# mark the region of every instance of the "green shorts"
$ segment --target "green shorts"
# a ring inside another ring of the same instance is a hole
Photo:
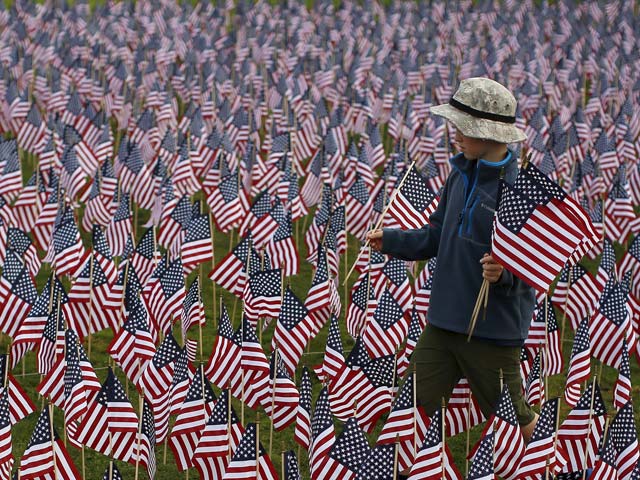
[[[443,396],[447,401],[454,387],[462,377],[466,377],[476,400],[486,419],[493,414],[500,397],[500,369],[503,374],[503,381],[507,384],[515,409],[519,424],[525,426],[534,420],[535,414],[523,397],[520,369],[520,347],[500,346],[485,340],[473,339],[467,343],[467,335],[448,331],[428,325],[418,341],[412,357],[412,364],[415,363],[417,388],[416,393],[418,403],[423,407],[428,415],[432,415],[441,405]]]

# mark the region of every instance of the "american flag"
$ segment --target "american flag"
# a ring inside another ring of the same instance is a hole
[[[94,224],[92,230],[92,236],[93,254],[97,263],[99,264],[107,278],[109,284],[113,284],[117,279],[117,268],[114,261],[105,235],[100,226]]]
[[[208,419],[197,444],[193,457],[193,463],[200,473],[202,479],[211,480],[222,478],[230,458],[237,448],[245,431],[230,402],[229,390],[222,391]]]
[[[400,225],[404,229],[411,228],[415,229],[423,227],[429,223],[429,218],[436,210],[438,203],[438,198],[430,188],[427,181],[421,173],[416,168],[412,163],[408,172],[405,173],[404,182],[395,188],[399,188],[390,200],[390,204],[388,212]]]
[[[43,408],[25,451],[20,460],[20,465],[17,476],[24,479],[49,477],[47,478],[59,478],[63,480],[80,480],[81,476],[51,423],[50,414],[50,408]]]
[[[368,272],[361,275],[354,284],[351,291],[351,301],[348,307],[346,320],[348,333],[353,337],[358,336],[366,323],[371,319],[377,303],[373,285],[372,273]]]
[[[252,233],[254,246],[262,247],[275,232],[279,226],[277,222],[270,214],[271,208],[271,201],[269,192],[264,190],[255,197],[254,202],[249,211],[246,215],[240,227],[240,235],[245,235],[250,229]]]
[[[129,261],[135,267],[135,271],[141,283],[146,284],[147,280],[152,273],[156,263],[159,259],[159,253],[156,249],[155,234],[155,230],[153,226],[145,232],[139,240]]]
[[[335,442],[335,436],[334,423],[329,402],[328,386],[322,388],[316,401],[311,422],[311,442],[309,450],[309,462],[312,477],[317,478],[327,462],[328,455]]]
[[[33,103],[28,113],[17,134],[17,142],[20,147],[21,148],[31,153],[39,153],[40,150],[45,139],[45,131],[46,125],[42,120],[40,112],[35,103]]]
[[[470,385],[466,378],[461,378],[451,393],[448,402],[446,410],[446,418],[447,436],[453,436],[465,431],[481,423],[485,418],[475,398],[472,394]]]
[[[62,276],[66,274],[73,275],[79,267],[83,264],[86,257],[86,253],[81,241],[80,235],[70,206],[66,208],[61,217],[61,223],[55,226],[52,239],[53,249],[52,267],[55,268],[57,275]]]
[[[156,441],[159,443],[163,442],[168,432],[169,408],[169,390],[171,386],[174,372],[175,363],[180,353],[180,348],[172,334],[168,332],[151,360],[147,364],[140,377],[139,386],[145,393],[145,397],[149,399],[153,409],[156,432]]]
[[[329,323],[329,329],[322,363],[318,366],[314,367],[314,371],[321,382],[325,383],[329,382],[346,368],[346,362],[343,352],[343,348],[338,318],[333,314]]]
[[[178,357],[175,362],[173,378],[169,391],[169,405],[170,415],[178,414],[187,396],[189,389],[194,381],[195,367],[193,366],[188,346],[190,341],[189,339],[181,349]]]
[[[49,314],[46,321],[45,327],[38,342],[37,365],[38,373],[45,374],[51,369],[55,362],[64,352],[65,325],[64,314],[58,308],[54,308]]]
[[[414,403],[415,375],[407,376],[394,401],[390,412],[376,442],[379,445],[398,443],[398,471],[404,471],[411,468],[420,441],[424,440],[430,420],[421,408]]]
[[[246,192],[239,186],[239,176],[237,171],[224,177],[220,180],[219,184],[208,190],[205,183],[204,188],[207,201],[218,229],[225,233],[238,226],[245,213],[244,205],[248,203]]]
[[[353,478],[357,470],[367,457],[371,449],[364,433],[358,425],[358,421],[355,417],[351,417],[345,424],[342,431],[336,439],[329,452],[322,469],[316,472],[315,478]]]
[[[39,393],[44,397],[48,397],[51,403],[64,410],[65,414],[65,427],[69,433],[69,439],[74,446],[81,447],[81,444],[76,440],[78,423],[87,411],[90,398],[101,389],[101,385],[82,347],[78,342],[78,338],[73,330],[66,330],[65,335],[65,349],[64,356],[59,359],[38,386]]]
[[[397,373],[399,377],[403,377],[409,368],[411,357],[419,339],[426,325],[426,316],[418,313],[417,306],[414,306],[411,316],[407,338],[405,344],[398,353],[397,358]]]
[[[184,270],[188,274],[200,264],[207,262],[213,259],[213,249],[210,225],[208,215],[194,215],[189,222],[184,240],[182,244],[181,254]]]
[[[18,155],[17,146],[15,140],[11,140],[3,144],[4,156],[2,166],[2,172],[0,176],[0,195],[9,201],[13,201],[22,189],[22,183],[21,164]]]
[[[111,460],[105,471],[103,475],[102,480],[124,480],[116,464]]]
[[[580,263],[572,266],[565,266],[561,272],[558,281],[551,297],[552,304],[565,312],[566,316],[569,320],[572,328],[574,331],[585,317],[591,317],[597,306],[602,287],[598,285],[597,281]]]
[[[579,325],[574,338],[564,393],[565,400],[569,406],[574,408],[580,397],[580,385],[589,378],[591,370],[591,351],[589,335],[589,322],[587,317]]]
[[[618,371],[618,377],[614,387],[614,404],[615,408],[620,409],[628,402],[631,400],[632,383],[631,380],[631,372],[629,360],[629,352],[627,348],[626,341],[623,341],[619,362],[617,367]]]
[[[31,274],[18,255],[14,251],[9,250],[5,259],[0,280],[0,299],[3,304],[2,314],[0,312],[0,330],[13,338],[18,332],[18,328],[23,321],[38,298],[38,294]]]
[[[259,317],[265,317],[278,318],[281,310],[282,300],[282,280],[281,269],[272,269],[256,272],[250,275],[247,287],[244,296],[244,312],[247,319],[251,321],[252,325],[256,324]]]
[[[138,427],[138,418],[128,398],[122,385],[113,372],[109,367],[108,375],[100,390],[90,403],[87,411],[78,427],[77,441],[99,452],[119,460],[128,461],[132,458]]]
[[[300,400],[296,410],[296,422],[294,438],[296,442],[304,448],[309,450],[311,441],[311,411],[312,387],[310,374],[308,368],[305,366],[302,371],[299,390],[299,396]]]
[[[492,254],[498,262],[529,285],[541,292],[548,291],[556,276],[583,241],[583,236],[572,224],[568,224],[558,217],[544,204],[536,204],[526,194],[522,194],[508,184],[502,181],[500,202],[494,222],[492,245]]]
[[[359,464],[355,478],[357,480],[364,480],[374,478],[384,479],[393,478],[394,473],[395,453],[397,445],[391,444],[378,445],[370,449],[369,453],[365,459]]]
[[[0,357],[0,374],[1,378],[6,378],[6,385],[3,390],[8,393],[9,409],[10,420],[12,425],[14,425],[35,411],[36,407],[27,394],[11,373],[5,370],[10,367],[8,364],[9,360],[8,355],[2,354]]]
[[[248,423],[241,441],[234,453],[224,473],[223,480],[240,479],[250,480],[251,479],[274,480],[278,478],[277,473],[269,457],[266,453],[259,441],[258,432],[258,428],[255,423]]]
[[[264,398],[262,403],[266,413],[271,419],[275,430],[280,431],[296,420],[297,408],[300,402],[300,396],[296,386],[291,376],[280,358],[278,350],[275,350],[270,359],[270,394],[268,399]]]
[[[544,474],[547,468],[553,476],[561,470],[567,461],[565,452],[557,442],[557,435],[556,428],[559,412],[559,399],[556,398],[548,401],[544,404],[530,440],[526,447],[526,450],[518,468],[517,478],[522,479],[535,479]]]
[[[303,352],[313,335],[309,327],[308,310],[302,302],[293,292],[288,285],[282,298],[282,305],[273,336],[272,345],[274,349],[278,349],[279,355],[286,366],[290,374],[294,374]]]
[[[169,249],[174,248],[177,242],[178,251],[181,244],[184,232],[185,232],[191,219],[192,213],[190,198],[186,195],[180,197],[176,203],[171,202],[163,207],[163,211],[160,221],[157,240],[159,244]]]
[[[243,369],[261,371],[269,374],[269,363],[256,334],[256,329],[245,316],[242,325],[242,345],[241,364]]]
[[[196,372],[190,385],[185,399],[179,410],[169,438],[169,445],[175,457],[178,470],[183,471],[194,466],[193,459],[199,439],[212,412],[216,401],[215,395],[209,383],[204,374],[204,367],[201,365]]]
[[[113,218],[109,224],[106,231],[106,237],[112,253],[115,256],[122,256],[125,249],[125,244],[132,234],[132,226],[130,202],[128,193],[123,193],[120,197],[118,207]]]
[[[598,383],[594,381],[588,385],[576,404],[559,427],[557,442],[566,453],[567,463],[562,471],[568,472],[575,471],[581,471],[588,468],[592,468],[596,459],[597,451],[603,437],[605,426],[606,410]]]
[[[443,446],[444,439],[442,435],[443,431],[443,413],[438,409],[432,417],[423,442],[416,456],[408,477],[409,480],[414,480],[430,478],[443,478],[448,480],[461,479],[462,477],[452,460],[451,454],[447,446]]]
[[[347,191],[346,200],[346,227],[347,231],[357,238],[363,240],[365,234],[368,229],[371,222],[372,210],[372,205],[369,191],[362,178],[359,174],[356,174],[355,180]]]
[[[191,138],[187,138],[180,147],[175,165],[173,171],[173,180],[177,191],[182,194],[191,196],[202,188],[199,181],[194,171],[194,163],[192,157],[192,151],[189,147]]]
[[[490,434],[484,436],[481,440],[472,461],[467,478],[469,480],[494,480],[496,477],[494,465],[494,434]]]
[[[229,385],[241,385],[240,374],[240,360],[242,339],[240,329],[234,333],[230,318],[225,305],[221,304],[221,315],[218,322],[218,331],[208,363],[205,372],[206,375],[212,383],[220,388],[229,388]]]
[[[222,287],[239,297],[243,296],[246,282],[246,275],[245,271],[249,257],[252,243],[251,237],[249,234],[241,240],[213,269],[209,274],[210,279]]]
[[[414,302],[413,290],[408,276],[406,262],[396,258],[389,258],[381,271],[381,275],[376,282],[376,292],[384,288],[377,286],[381,283],[386,284],[389,291],[395,300],[402,308],[406,315],[411,312]]]
[[[604,238],[602,254],[596,275],[596,280],[601,290],[602,290],[611,276],[616,274],[616,257],[612,242],[608,238]]]
[[[502,389],[501,395],[494,413],[487,422],[482,434],[484,436],[491,434],[494,436],[494,470],[496,475],[509,480],[516,478],[517,471],[525,451],[525,445],[515,411],[507,385],[505,384]]]
[[[599,306],[591,318],[589,328],[592,356],[606,364],[615,368],[619,361],[624,340],[628,338],[631,325],[626,305],[627,296],[621,285],[611,278],[601,295]]]
[[[181,317],[183,303],[186,297],[185,286],[185,277],[181,258],[177,257],[173,262],[171,262],[147,295],[144,295],[147,306],[155,327],[157,331],[164,332],[170,329],[174,322]]]
[[[301,480],[300,471],[296,457],[295,453],[292,449],[286,452],[283,452],[283,456],[282,460],[284,465],[283,469],[284,473],[282,480]]]
[[[321,242],[332,212],[334,203],[334,195],[330,183],[324,183],[322,191],[322,198],[319,206],[314,215],[313,221],[305,234],[305,244],[307,248],[308,256],[307,260],[317,264],[315,256],[318,246]]]
[[[13,467],[14,457],[12,454],[12,438],[11,433],[12,425],[10,419],[8,394],[8,390],[4,389],[0,394],[0,474],[7,478],[11,478],[11,471]]]
[[[138,384],[140,376],[156,352],[154,337],[151,332],[147,310],[144,304],[138,296],[133,296],[128,303],[129,312],[127,318],[112,340],[107,350],[129,379]]]
[[[142,398],[141,401],[142,405],[142,415],[139,420],[138,431],[133,453],[130,461],[139,463],[144,468],[146,468],[150,479],[155,478],[157,467],[155,451],[156,442],[155,431],[155,425],[151,404]]]
[[[281,204],[277,202],[272,212],[272,216],[278,223],[278,228],[266,246],[266,249],[272,259],[273,265],[282,269],[286,277],[298,274],[299,269],[299,263],[298,254],[295,242],[292,235],[292,214],[290,210],[285,210]]]
[[[562,373],[563,369],[563,362],[561,345],[560,340],[560,330],[556,319],[555,312],[547,295],[538,305],[531,323],[525,345],[529,350],[532,356],[536,354],[541,345],[544,345],[545,358],[543,359],[544,371],[544,375],[554,375]]]
[[[323,245],[318,245],[318,249],[316,257],[316,267],[312,283],[305,300],[305,306],[309,312],[309,327],[313,336],[317,334],[332,314],[337,314],[341,311],[340,304],[339,295],[336,288],[335,282],[329,273],[329,267],[326,249]]]
[[[42,173],[38,168],[29,179],[18,195],[12,207],[12,212],[16,220],[16,226],[26,232],[31,232],[47,200],[47,186],[45,185]]]
[[[640,457],[636,428],[634,420],[633,404],[629,402],[619,409],[609,428],[609,435],[610,435],[617,453],[615,464],[618,470],[618,478],[622,480],[627,480],[631,478],[635,468],[639,461]]]
[[[187,333],[192,326],[197,325],[204,326],[206,318],[204,312],[204,307],[201,296],[199,277],[196,277],[189,288],[184,301],[182,313],[181,315],[183,343],[186,341]]]
[[[608,436],[604,444],[600,449],[599,457],[595,464],[590,477],[596,480],[613,480],[619,478],[618,471],[616,467],[616,460],[617,452],[614,446],[614,443],[611,436]]]
[[[105,307],[111,296],[111,284],[96,257],[91,255],[77,275],[76,281],[69,292],[69,301],[62,307],[69,326],[77,332],[81,339],[92,333],[108,328],[117,329],[119,324],[118,317],[118,311]]]
[[[544,348],[541,348],[535,356],[525,383],[525,389],[526,401],[531,405],[541,404],[544,403],[546,395],[545,391],[544,374],[544,365],[542,363],[545,357]]]
[[[404,340],[408,332],[409,322],[408,316],[405,315],[403,310],[388,289],[385,289],[377,305],[372,318],[364,325],[362,333],[362,339],[369,353],[374,357],[380,357],[386,355],[394,355],[400,345]]]

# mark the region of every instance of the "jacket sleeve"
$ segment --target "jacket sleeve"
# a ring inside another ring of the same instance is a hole
[[[426,260],[437,255],[447,201],[448,182],[447,182],[441,196],[437,209],[429,218],[429,224],[419,229],[402,230],[400,229],[384,229],[383,232],[381,252],[406,261],[422,260]]]

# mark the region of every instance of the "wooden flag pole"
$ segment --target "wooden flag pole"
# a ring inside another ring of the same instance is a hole
[[[560,408],[559,404],[556,409],[555,430],[554,434],[553,451],[553,460],[555,465],[555,461],[557,453],[558,436],[558,432],[560,421]],[[545,472],[545,479],[550,479],[549,474],[550,464],[548,456],[547,458]]]
[[[285,476],[286,471],[285,469],[286,457],[286,453],[283,448],[283,450],[281,453],[281,477],[283,480],[286,479],[286,474]]]
[[[417,364],[413,363],[412,373],[413,385],[413,396],[412,394],[413,400],[413,460],[415,461],[417,454],[417,411],[416,378],[416,365]]]
[[[587,454],[589,446],[589,437],[591,432],[591,428],[593,419],[593,415],[595,396],[595,392],[597,380],[597,374],[592,382],[590,405],[587,428],[587,440],[585,443],[584,448],[582,452],[582,480],[586,480],[587,460]]]
[[[47,408],[48,408],[50,420],[50,431],[52,451],[52,455],[55,477],[57,479],[59,475],[58,473],[58,469],[56,457],[55,442],[54,432],[53,419],[53,404],[49,403]]]
[[[92,346],[91,325],[91,321],[93,313],[93,281],[94,259],[95,257],[92,252],[90,260],[89,286],[89,331],[87,336],[88,338],[88,347],[87,356],[90,362],[91,358]]]
[[[396,438],[394,444],[394,450],[393,471],[393,480],[398,480],[398,462],[399,440],[399,436],[397,433]]]
[[[445,480],[445,463],[446,449],[445,438],[446,430],[445,432],[446,410],[446,402],[443,396],[442,398],[441,411],[441,439],[442,443],[441,456],[441,479]]]
[[[469,386],[469,391],[467,399],[467,423],[466,440],[465,471],[465,478],[468,477],[469,465],[470,438],[471,422],[471,414],[472,392]],[[502,387],[500,390],[502,391]]]
[[[255,422],[256,428],[256,480],[259,480],[260,476],[260,444],[259,435],[260,431],[259,416],[259,412],[256,416],[256,424]]]
[[[214,235],[215,231],[214,224],[212,218],[211,210],[209,208],[209,220],[211,232],[212,254],[212,269],[216,266],[215,260],[215,244]],[[213,283],[212,288],[212,292],[213,306],[212,310],[214,313],[213,317],[213,321],[214,331],[216,324],[215,317],[215,313],[217,310],[216,299],[217,301],[216,282],[211,282]],[[203,292],[204,290],[204,281],[202,284]]]
[[[138,432],[137,445],[137,454],[135,464],[135,476],[134,480],[138,480],[139,472],[140,455],[141,439],[143,421],[144,403],[144,391],[143,389],[139,398],[139,409],[140,413],[139,418]]]
[[[545,294],[544,305],[545,332],[544,346],[545,347],[543,352],[545,356],[544,363],[545,367],[544,376],[544,381],[545,397],[546,399],[548,388],[548,369],[549,360],[548,356],[550,355],[549,350],[550,349],[549,345],[548,322],[549,309],[548,302],[548,295]]]
[[[404,184],[410,172],[415,164],[415,161],[412,161],[411,165],[407,169],[405,174],[397,187],[393,192],[390,198],[388,203],[383,210],[374,228],[375,231],[380,228],[384,220],[385,215],[395,199],[398,193]],[[343,284],[344,285],[347,283],[348,279],[353,272],[357,263],[360,258],[364,249],[369,246],[370,242],[367,238],[364,246],[360,248],[360,250],[351,268],[345,277]]]
[[[572,283],[573,271],[573,267],[569,265],[568,270],[567,289],[565,297],[564,309],[562,318],[561,327],[561,340],[563,343],[565,336],[565,332],[567,311],[569,306],[569,293]]]
[[[230,386],[230,381],[228,381],[227,386],[226,392],[227,396],[227,432],[229,439],[227,443],[227,465],[231,461],[232,453],[232,449],[230,440],[231,436],[231,409]]]
[[[484,307],[486,313],[486,306],[488,301],[489,283],[487,279],[483,279],[474,308],[471,319],[468,331],[467,342],[470,342],[480,311],[481,307],[485,306]]]
[[[270,436],[269,434],[269,456],[272,456],[272,448],[274,425],[275,393],[276,391],[277,373],[278,351],[276,347],[273,354],[274,358],[273,378],[272,385],[271,408]]]
[[[206,317],[198,320],[199,345],[200,355],[200,361],[202,362],[204,361],[203,346],[202,320],[206,320]],[[202,303],[203,307],[203,315],[207,315],[204,312],[204,303],[202,300],[202,287],[203,283],[201,281],[203,270],[203,265],[204,264],[200,263],[199,270],[198,283],[199,281],[198,290],[199,290],[198,295],[198,301]]]

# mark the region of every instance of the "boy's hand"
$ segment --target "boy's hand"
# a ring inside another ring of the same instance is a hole
[[[379,229],[375,229],[377,230],[372,230],[367,233],[366,238],[369,242],[373,250],[380,251],[382,247],[383,230]]]
[[[483,278],[487,280],[490,283],[496,283],[500,278],[502,274],[504,267],[500,264],[496,262],[490,254],[486,253],[480,261],[482,265],[483,271]]]

